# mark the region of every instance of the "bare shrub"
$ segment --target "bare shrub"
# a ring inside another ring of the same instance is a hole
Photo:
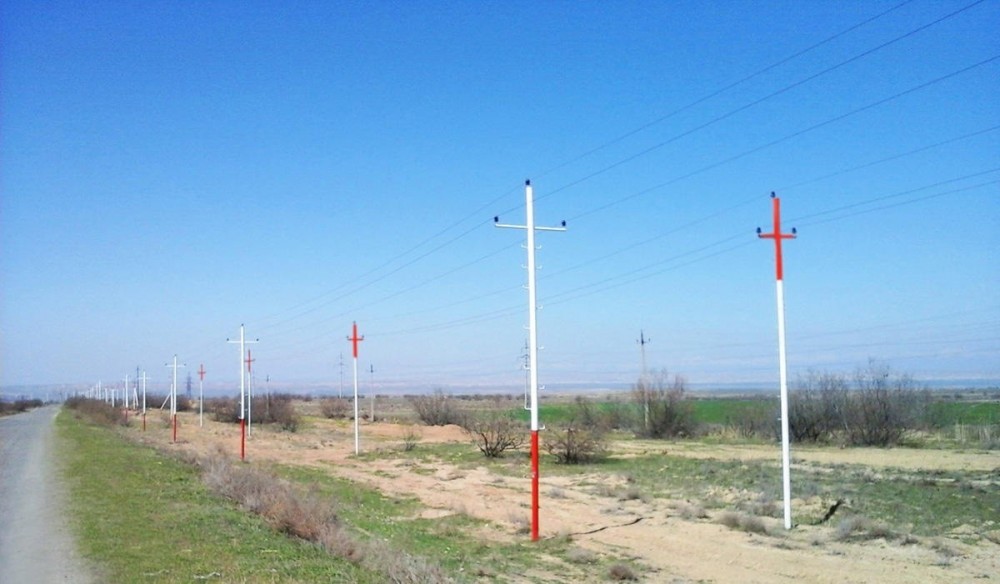
[[[416,427],[412,425],[407,425],[404,430],[401,437],[403,441],[403,450],[407,452],[413,451],[422,438],[422,432]]]
[[[212,418],[216,421],[226,423],[238,423],[240,419],[240,402],[239,397],[225,397],[206,400],[207,409],[211,412]]]
[[[700,504],[688,502],[682,502],[674,505],[675,509],[682,518],[686,520],[692,520],[708,518],[708,514],[704,508]]]
[[[859,369],[855,375],[855,390],[846,412],[847,441],[853,445],[876,446],[892,446],[900,443],[907,431],[917,428],[925,417],[929,400],[929,391],[919,390],[910,375],[893,375],[889,367],[871,360],[866,368]]]
[[[720,514],[718,522],[730,528],[750,533],[767,534],[766,523],[759,517],[747,514],[728,511]]]
[[[246,414],[247,420],[254,424],[275,424],[284,430],[292,432],[296,431],[301,420],[292,402],[300,397],[288,394],[272,394],[274,395],[255,396],[250,400],[246,400],[248,406]],[[240,397],[232,397],[216,398],[207,402],[207,408],[211,413],[214,420],[226,423],[238,423],[240,419]]]
[[[514,419],[510,413],[497,408],[493,408],[484,412],[467,416],[463,420],[462,427],[470,436],[477,447],[486,457],[495,458],[502,456],[505,451],[518,449],[525,443],[525,433],[521,423]]]
[[[601,459],[606,455],[607,447],[605,436],[605,427],[600,421],[592,404],[587,400],[577,397],[568,421],[545,435],[544,445],[547,451],[556,457],[557,462],[565,464],[575,464],[592,462]]]
[[[598,559],[596,554],[588,549],[577,547],[571,547],[566,552],[566,560],[571,563],[578,564],[594,564]]]
[[[618,581],[633,581],[638,580],[638,576],[631,566],[621,563],[616,563],[610,567],[608,575],[611,580]]]
[[[420,419],[424,424],[431,426],[442,426],[451,424],[462,425],[463,419],[462,412],[455,403],[454,399],[450,398],[442,389],[435,389],[432,394],[411,396],[406,397]]]
[[[86,419],[92,423],[105,426],[128,425],[124,413],[121,408],[113,407],[108,403],[102,400],[79,397],[74,397],[66,401],[65,407],[75,411],[79,417]]]
[[[383,581],[404,584],[437,584],[451,581],[440,567],[430,564],[425,560],[391,548],[386,542],[378,540],[362,541],[353,536],[340,522],[329,499],[321,498],[311,493],[303,493],[287,482],[254,467],[235,466],[221,453],[199,459],[203,480],[211,490],[238,503],[242,507],[261,516],[274,528],[290,535],[315,542],[329,553],[346,559],[382,575]]]
[[[330,419],[344,419],[348,418],[351,407],[349,400],[342,398],[326,398],[321,401],[321,412],[324,417]]]
[[[642,376],[632,388],[632,398],[640,411],[637,423],[637,434],[645,437],[661,439],[691,436],[696,432],[697,424],[692,406],[685,398],[685,380],[676,374],[671,382],[665,370],[651,376]]]
[[[880,522],[875,522],[863,516],[857,515],[854,515],[843,518],[838,525],[833,538],[837,541],[883,539],[890,540],[899,536],[891,530],[888,526]]]
[[[843,424],[850,399],[847,381],[844,376],[834,373],[809,371],[806,376],[797,378],[796,388],[789,395],[789,429],[792,440],[798,442],[820,442],[830,440]]]
[[[848,445],[877,446],[887,447],[900,444],[909,432],[926,426],[930,418],[930,395],[927,390],[918,388],[911,376],[894,374],[889,367],[871,359],[866,367],[858,368],[854,375],[852,388],[845,376],[833,373],[811,371],[797,382],[797,388],[789,395],[789,428],[793,440],[799,442],[824,442],[838,439]]]
[[[732,435],[741,438],[761,438],[768,439],[780,437],[780,430],[777,417],[778,407],[776,400],[760,400],[760,401],[726,416],[724,426]]]

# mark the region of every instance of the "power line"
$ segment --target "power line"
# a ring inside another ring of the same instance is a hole
[[[955,16],[985,1],[977,0],[972,3],[935,20],[858,54],[809,76],[718,116],[710,120],[673,136],[666,140],[644,149],[637,153],[620,160],[553,190],[540,197],[542,199],[554,195],[637,159],[674,142],[706,128],[807,83],[881,50]]]
[[[535,175],[540,177],[545,176],[624,140],[647,129],[724,93],[757,77],[791,61],[889,14],[908,4],[914,0],[907,0],[890,8],[794,53],[707,94],[672,111],[622,134]]]

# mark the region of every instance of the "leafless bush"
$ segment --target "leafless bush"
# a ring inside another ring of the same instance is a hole
[[[102,400],[79,397],[75,397],[67,400],[65,407],[75,411],[78,416],[86,419],[93,423],[106,426],[123,425],[127,425],[125,415],[121,408],[113,407],[108,403]]]
[[[381,574],[386,582],[405,584],[439,584],[451,581],[440,567],[433,565],[422,559],[392,548],[385,542],[379,540],[363,541],[356,538],[337,518],[334,507],[329,499],[302,492],[289,483],[259,469],[231,464],[222,453],[200,459],[203,480],[210,489],[262,517],[274,528],[290,535],[318,543],[329,553],[348,560]]]
[[[484,455],[490,458],[501,457],[506,450],[515,450],[522,446],[525,440],[525,434],[521,424],[516,420],[509,413],[498,408],[494,408],[477,414],[465,416],[462,427],[470,436],[477,447]]]
[[[441,389],[435,389],[431,395],[424,395],[408,396],[408,401],[416,412],[419,419],[425,424],[431,426],[442,426],[452,424],[462,425],[462,412],[451,398]]]
[[[930,399],[929,392],[919,389],[910,375],[896,375],[885,365],[871,360],[867,366],[856,371],[852,388],[843,374],[811,372],[798,380],[797,387],[789,396],[789,427],[793,440],[815,442],[838,440],[850,445],[881,446],[892,446],[900,443],[908,432],[926,425]]]
[[[685,399],[685,380],[676,374],[671,382],[665,370],[651,376],[642,376],[632,388],[632,397],[639,410],[637,425],[637,434],[651,438],[671,438],[691,436],[695,433],[697,426],[693,408]]]
[[[858,515],[853,515],[847,517],[840,521],[835,532],[834,539],[838,541],[856,540],[885,539],[894,539],[897,535],[889,527],[882,523],[873,521],[865,517]]]
[[[545,434],[544,446],[548,452],[556,457],[557,462],[565,464],[575,464],[591,462],[604,457],[607,451],[605,435],[606,426],[602,423],[596,409],[590,402],[580,397],[577,397],[567,422]]]
[[[341,398],[327,398],[322,400],[321,405],[321,412],[324,417],[330,419],[343,419],[348,417],[351,409],[351,404],[347,399]]]
[[[894,376],[888,366],[870,360],[867,368],[859,369],[855,375],[855,394],[849,404],[846,411],[847,440],[850,444],[870,446],[891,446],[901,442],[906,432],[918,428],[925,417],[929,400],[929,392],[919,390],[911,376],[905,374]]]
[[[416,447],[418,443],[422,438],[422,433],[418,428],[412,425],[407,425],[404,430],[401,437],[403,441],[403,450],[407,452],[413,451]]]
[[[616,563],[609,568],[609,573],[608,575],[611,580],[618,581],[633,581],[638,580],[638,576],[632,568],[626,564],[620,563]]]
[[[759,517],[747,514],[729,511],[722,513],[719,517],[719,523],[720,523],[730,528],[750,533],[767,534],[766,523]]]
[[[0,416],[24,412],[35,408],[42,407],[45,403],[40,399],[18,399],[13,401],[6,401],[0,400]],[[73,399],[86,399],[84,398],[70,398]]]
[[[297,430],[300,421],[300,417],[294,408],[293,401],[297,396],[282,394],[276,394],[267,396],[255,396],[247,409],[246,415],[252,424],[276,424],[284,430],[293,432]],[[237,396],[213,399],[207,403],[209,410],[216,421],[227,423],[238,423],[240,419],[240,400]]]

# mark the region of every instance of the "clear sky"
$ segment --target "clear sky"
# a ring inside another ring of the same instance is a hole
[[[538,233],[540,380],[549,385],[630,383],[641,370],[638,337],[643,330],[649,367],[683,374],[692,384],[778,383],[773,243],[756,239],[755,229],[771,227],[771,190],[781,196],[783,227],[799,233],[784,245],[788,362],[791,376],[814,369],[849,373],[872,357],[923,380],[1000,377],[1000,1],[987,1],[371,2],[44,2],[7,0],[0,5],[0,334],[0,385],[118,382],[138,366],[162,384],[174,353],[193,370],[204,363],[208,382],[238,387],[238,348],[227,343],[245,322],[257,373],[279,384],[339,384],[341,353],[350,379],[350,326],[355,319],[363,336],[359,366],[387,387],[519,387],[527,314],[524,232],[493,228],[494,214],[509,223],[524,223],[524,179],[533,180],[539,225],[569,224],[566,233]]]

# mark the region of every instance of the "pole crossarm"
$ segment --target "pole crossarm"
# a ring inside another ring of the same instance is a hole
[[[760,227],[757,228],[757,234],[760,239],[772,239],[775,241],[776,257],[776,276],[777,280],[783,280],[783,263],[781,241],[787,239],[794,239],[797,235],[797,230],[793,227],[790,233],[781,233],[780,224],[780,200],[773,191],[771,194],[772,201],[773,231],[770,233],[763,233]]]

